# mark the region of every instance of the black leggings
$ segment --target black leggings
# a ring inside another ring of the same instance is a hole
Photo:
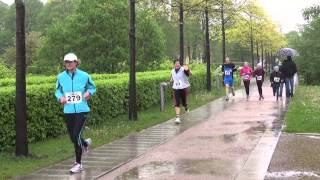
[[[250,81],[251,80],[246,80],[248,81],[243,81],[246,93],[246,95],[249,95]]]
[[[262,87],[263,81],[256,81],[258,88],[259,95],[262,96]]]
[[[181,102],[183,106],[187,108],[187,100],[188,92],[188,88],[184,88],[186,89],[175,89],[174,91],[174,95],[175,107],[180,107]]]
[[[82,150],[83,147],[87,147],[88,146],[87,144],[82,137],[82,133],[86,119],[87,113],[74,113],[72,114],[64,114],[68,132],[71,140],[73,142],[75,151],[76,158],[76,162],[79,163],[81,163]]]

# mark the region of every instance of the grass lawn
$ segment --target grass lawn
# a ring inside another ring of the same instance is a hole
[[[30,157],[18,158],[13,155],[13,152],[4,152],[0,153],[0,179],[12,179],[18,176],[27,174],[38,169],[58,162],[64,160],[73,156],[73,147],[67,135],[57,138],[49,139],[45,141],[32,144],[29,144],[29,151],[31,155]],[[93,146],[96,147],[105,144],[134,132],[140,131],[148,127],[158,124],[174,117],[175,116],[174,109],[172,105],[172,101],[168,101],[166,104],[166,111],[161,113],[159,105],[154,106],[147,110],[138,113],[139,121],[127,121],[127,115],[123,115],[113,119],[108,120],[105,124],[95,128],[86,128],[84,137],[91,137],[94,143]],[[200,92],[189,95],[189,106],[191,110],[207,103],[223,95],[223,91],[222,89],[218,91],[214,90],[212,93],[204,92]]]
[[[285,132],[300,133],[320,133],[320,86],[299,86],[296,92],[294,97],[290,103],[288,112],[287,112],[285,120],[286,120],[286,127],[284,130]]]

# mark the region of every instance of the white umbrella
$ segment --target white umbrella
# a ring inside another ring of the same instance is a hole
[[[295,49],[289,48],[282,48],[278,51],[277,55],[281,57],[285,57],[289,56],[293,57],[295,56],[299,56],[299,54]]]

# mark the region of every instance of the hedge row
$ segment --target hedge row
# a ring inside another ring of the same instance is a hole
[[[51,83],[55,83],[56,81],[56,76],[44,76],[32,75],[28,75],[26,79],[26,84],[29,85],[39,85]],[[104,79],[102,80],[110,79],[125,78],[129,79],[129,74],[127,73],[118,73],[114,74],[91,74],[92,79],[95,80],[99,80]],[[166,74],[170,73],[170,70],[159,70],[159,71],[139,72],[136,73],[137,79],[141,76],[156,76],[159,74]],[[0,87],[13,86],[15,86],[15,78],[4,78],[0,79]],[[193,70],[199,70],[203,69],[203,65],[193,64],[194,65],[189,65],[191,66]]]
[[[37,76],[31,75],[26,78],[26,84],[29,85],[41,85],[45,83],[47,84],[50,83],[55,83],[56,81],[56,76]],[[119,73],[117,74],[93,74],[91,75],[94,80],[99,80],[103,79],[104,80],[109,79],[126,78],[130,77],[128,73]],[[165,70],[161,70],[163,71],[144,72],[139,72],[137,73],[137,77],[144,76],[149,75],[147,76],[152,76],[157,75],[163,73],[163,74],[167,74],[171,71]],[[15,78],[4,78],[0,79],[0,87],[11,86],[15,86]]]
[[[63,107],[57,102],[54,96],[55,86],[52,82],[47,84],[35,85],[27,85],[27,110],[28,132],[28,142],[34,142],[43,140],[49,137],[55,137],[65,133],[65,128],[62,111]],[[92,111],[87,122],[91,126],[97,126],[111,118],[127,112],[128,106],[128,80],[127,76],[122,78],[110,79],[104,79],[102,78],[95,81],[97,88],[97,92],[90,102],[90,106]],[[0,125],[1,129],[0,134],[0,151],[10,148],[14,145],[15,133],[15,87],[11,86],[12,87],[0,88]],[[166,73],[158,72],[151,75],[147,73],[142,73],[137,76],[137,94],[138,108],[141,110],[145,109],[155,104],[159,103],[159,82],[168,81],[170,77],[170,72],[166,70]],[[204,68],[201,70],[194,70],[191,79],[191,91],[200,90],[205,89],[206,76]],[[167,98],[169,98],[171,93],[167,93]]]

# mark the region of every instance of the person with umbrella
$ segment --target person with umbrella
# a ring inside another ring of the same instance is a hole
[[[297,69],[296,65],[293,60],[292,62],[292,58],[291,56],[287,56],[287,59],[283,62],[281,67],[280,70],[282,72],[285,79],[285,85],[286,93],[286,97],[293,97],[294,81],[294,76],[296,72],[297,74]]]
[[[297,74],[297,68],[295,63],[292,59],[292,57],[297,56],[298,56],[298,54],[296,50],[289,48],[281,48],[278,53],[282,57],[286,56],[286,58],[283,62],[280,68],[280,70],[284,77],[285,81],[286,97],[293,97],[294,83],[294,76],[296,72]]]

